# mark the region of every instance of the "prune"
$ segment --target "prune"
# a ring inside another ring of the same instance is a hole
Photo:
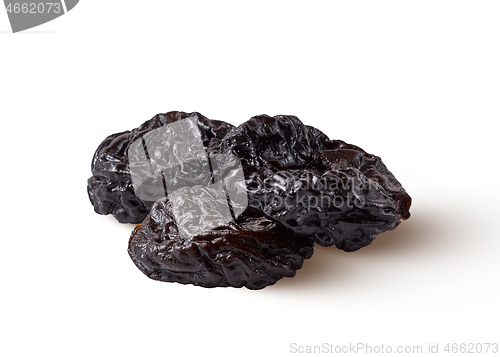
[[[312,255],[314,242],[310,238],[298,236],[276,221],[270,220],[257,213],[252,216],[252,210],[248,210],[235,220],[231,220],[228,213],[224,211],[227,206],[226,197],[221,191],[208,187],[199,185],[179,189],[154,203],[150,212],[141,224],[136,227],[130,238],[128,252],[137,267],[151,279],[163,281],[197,285],[205,287],[246,287],[250,289],[260,289],[273,284],[283,277],[291,277],[302,267],[303,261]]]
[[[93,176],[88,179],[88,194],[96,212],[103,215],[112,214],[120,223],[140,223],[145,217],[156,199],[151,198],[150,200],[138,197],[131,176],[129,150],[133,143],[142,142],[148,133],[152,134],[154,130],[185,119],[190,119],[197,124],[203,146],[209,155],[218,153],[220,141],[233,126],[225,122],[209,119],[198,113],[170,112],[165,114],[159,114],[135,129],[111,135],[104,140],[97,149],[93,158],[91,167]],[[191,179],[187,174],[187,182]],[[147,184],[142,189],[147,190]],[[133,163],[139,165],[140,161]]]
[[[159,114],[136,129],[112,135],[105,139],[96,151],[92,163],[92,176],[88,181],[88,194],[97,213],[114,215],[119,222],[140,223],[133,231],[129,241],[128,252],[137,267],[151,279],[210,287],[243,287],[259,289],[272,284],[284,277],[292,277],[307,258],[311,257],[315,243],[325,246],[335,246],[346,251],[354,251],[371,243],[379,233],[395,228],[402,220],[410,217],[411,198],[380,159],[358,147],[339,140],[332,140],[318,129],[305,125],[295,116],[256,116],[236,128],[224,122],[210,120],[198,113],[171,112]]]
[[[221,153],[234,155],[240,158],[243,167],[248,193],[249,205],[273,221],[277,221],[301,236],[312,236],[317,243],[324,246],[335,246],[346,251],[354,251],[371,243],[379,233],[395,228],[401,220],[409,218],[410,196],[378,157],[367,153],[359,147],[337,140],[331,140],[319,130],[305,125],[295,116],[274,116],[261,115],[252,118],[229,132],[221,142]]]

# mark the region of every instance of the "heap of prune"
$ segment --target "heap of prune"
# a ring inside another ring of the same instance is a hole
[[[111,214],[121,223],[141,223],[133,231],[129,241],[129,255],[140,270],[152,279],[207,287],[226,286],[260,289],[284,277],[291,277],[313,253],[313,245],[334,246],[346,251],[354,251],[371,243],[378,234],[394,228],[410,215],[411,198],[381,160],[358,147],[339,140],[332,140],[319,130],[304,124],[294,116],[256,116],[237,127],[220,121],[210,120],[198,113],[171,112],[159,114],[136,129],[108,136],[97,149],[92,162],[92,176],[88,181],[88,193],[96,213]]]
[[[348,144],[340,140],[331,140],[319,130],[305,125],[295,116],[278,116],[272,117],[261,115],[252,118],[229,132],[222,141],[221,152],[233,154],[241,159],[247,183],[247,190],[251,206],[258,209],[267,217],[281,223],[298,234],[313,237],[318,244],[325,246],[335,245],[344,251],[354,251],[371,243],[378,234],[396,227],[402,219],[407,219],[410,215],[411,198],[383,163],[379,157],[367,153],[359,147]]]
[[[148,201],[138,198],[132,184],[131,172],[129,164],[128,151],[132,143],[158,128],[189,118],[193,119],[197,122],[203,144],[209,153],[215,153],[219,148],[220,141],[233,126],[225,122],[208,119],[199,113],[169,112],[165,114],[158,114],[135,129],[111,135],[104,140],[97,149],[93,158],[91,168],[93,176],[88,179],[87,189],[90,200],[94,207],[95,212],[104,215],[112,214],[120,223],[141,223],[151,208],[154,201]]]
[[[151,279],[197,285],[205,287],[246,287],[250,289],[259,289],[272,284],[284,277],[293,277],[296,271],[302,267],[303,260],[312,256],[314,242],[310,238],[300,237],[289,231],[278,222],[250,214],[242,215],[234,221],[227,221],[217,206],[224,205],[226,198],[220,191],[204,186],[192,186],[179,189],[176,194],[157,201],[143,223],[134,230],[130,239],[128,251],[136,266]],[[183,209],[176,213],[176,207]]]

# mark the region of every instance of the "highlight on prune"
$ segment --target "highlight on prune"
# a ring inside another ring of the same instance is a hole
[[[174,182],[173,187],[198,184],[200,179],[207,179],[210,175],[206,175],[206,170],[198,170],[204,172],[205,176],[201,178],[196,176],[182,175],[182,169],[177,166],[176,162],[183,162],[189,165],[194,160],[185,160],[185,156],[199,155],[202,151],[205,156],[218,153],[220,141],[233,126],[225,122],[209,119],[198,113],[170,112],[165,114],[159,114],[132,131],[126,131],[108,136],[98,147],[93,158],[91,168],[93,176],[88,179],[87,191],[95,212],[103,215],[112,214],[120,223],[141,223],[149,211],[154,201],[164,196],[166,188],[164,185]],[[189,153],[177,151],[177,147],[182,146],[179,142],[180,137],[168,131],[182,128],[182,126],[191,127],[192,131],[182,131],[196,137],[198,141],[194,151]],[[133,178],[131,174],[131,165],[139,168],[135,171],[143,170],[148,171],[149,179],[134,186]],[[163,177],[159,178],[157,173],[150,171],[158,168],[159,164],[165,163],[164,153],[168,153],[171,166],[160,168]],[[148,153],[148,142],[163,143],[163,147],[151,147]],[[197,168],[207,163],[206,159],[202,164],[196,163]],[[161,185],[161,195],[157,191]]]
[[[138,268],[151,279],[163,281],[197,285],[205,287],[246,287],[250,289],[260,289],[273,284],[281,278],[294,276],[296,271],[302,267],[303,261],[312,255],[314,242],[310,238],[298,236],[279,223],[258,215],[252,216],[251,210],[233,220],[230,214],[225,194],[219,190],[209,187],[199,185],[181,188],[156,202],[142,224],[137,226],[130,237],[128,253]]]
[[[295,116],[273,116],[261,115],[252,118],[229,132],[221,142],[221,153],[236,155],[241,161],[247,185],[249,205],[271,220],[279,222],[301,236],[312,236],[317,243],[324,246],[334,245],[345,251],[354,251],[371,243],[378,234],[396,227],[402,219],[409,219],[411,199],[401,185],[378,157],[367,153],[359,147],[337,140],[331,140],[319,130],[305,125]]]

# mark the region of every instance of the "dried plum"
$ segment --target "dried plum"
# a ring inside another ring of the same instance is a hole
[[[303,260],[312,256],[314,243],[311,238],[299,237],[278,222],[258,215],[252,216],[251,209],[232,222],[221,209],[226,203],[226,196],[220,191],[206,186],[194,186],[182,188],[155,203],[142,224],[137,226],[130,237],[128,252],[137,267],[151,279],[163,281],[197,285],[205,287],[246,287],[250,289],[260,289],[273,284],[281,278],[294,276],[297,269],[302,268]]]
[[[333,140],[316,128],[305,125],[295,116],[256,116],[237,127],[220,121],[210,120],[198,113],[172,112],[158,115],[134,130],[110,135],[99,145],[92,162],[92,176],[88,181],[88,193],[96,213],[111,214],[121,223],[141,223],[133,231],[129,241],[128,252],[136,266],[151,279],[210,287],[245,287],[259,290],[285,277],[292,277],[307,258],[311,257],[315,243],[325,246],[335,246],[346,251],[354,251],[371,243],[378,234],[396,227],[401,221],[410,217],[411,198],[378,156],[367,153],[359,147],[340,140]]]
[[[243,167],[248,193],[249,205],[274,221],[278,221],[296,233],[305,236],[312,236],[317,243],[324,246],[335,246],[346,251],[354,251],[371,243],[379,233],[395,228],[401,220],[409,218],[410,197],[379,157],[367,153],[359,147],[337,140],[331,140],[319,130],[305,125],[295,116],[274,116],[261,115],[252,118],[229,132],[221,142],[221,153],[234,155],[240,158]]]
[[[96,212],[103,215],[112,214],[120,223],[141,223],[155,201],[139,198],[134,187],[132,180],[128,153],[132,144],[141,141],[147,134],[151,134],[154,130],[185,119],[191,119],[197,124],[203,145],[209,155],[218,153],[220,141],[233,126],[225,122],[209,119],[198,113],[170,112],[165,114],[159,114],[132,131],[126,131],[108,136],[99,146],[94,155],[91,168],[93,176],[88,179],[87,192]]]

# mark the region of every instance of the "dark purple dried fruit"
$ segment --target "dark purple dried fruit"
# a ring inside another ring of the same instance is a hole
[[[370,244],[378,234],[394,228],[410,215],[411,198],[379,158],[340,140],[331,140],[319,130],[305,125],[295,116],[257,116],[235,128],[227,123],[209,120],[198,113],[172,112],[158,115],[134,130],[111,135],[97,149],[92,162],[92,176],[88,181],[88,193],[97,213],[112,214],[121,222],[142,223],[135,228],[129,242],[129,255],[141,271],[152,279],[207,287],[226,286],[260,289],[285,277],[291,277],[313,253],[314,242],[324,246],[334,245],[346,251],[353,251]]]
[[[205,287],[246,287],[250,289],[260,289],[273,284],[283,277],[292,277],[302,265],[304,260],[312,255],[314,243],[311,239],[295,235],[278,222],[260,216],[252,217],[251,209],[231,223],[220,209],[226,202],[226,196],[220,191],[205,186],[194,186],[178,189],[176,193],[157,201],[141,225],[137,226],[130,238],[128,251],[133,261],[142,272],[152,279],[163,281],[197,285]]]
[[[194,119],[198,126],[203,144],[209,154],[218,153],[220,141],[233,126],[225,122],[209,119],[198,113],[170,112],[165,114],[159,114],[132,131],[127,131],[108,136],[100,145],[94,155],[91,168],[93,176],[88,179],[88,194],[96,212],[103,215],[112,214],[120,223],[141,223],[151,208],[153,201],[141,200],[136,194],[133,186],[129,164],[128,150],[133,142],[156,129],[169,124],[188,118]]]
[[[305,125],[295,116],[281,116],[271,117],[262,115],[253,118],[233,129],[226,135],[221,144],[221,153],[226,154],[230,153],[240,158],[245,176],[250,206],[258,210],[268,218],[274,221],[278,221],[296,233],[305,236],[312,236],[318,244],[325,246],[335,245],[346,251],[354,251],[371,243],[378,234],[396,227],[402,219],[407,219],[410,215],[411,198],[383,163],[379,157],[367,153],[359,147],[348,144],[340,140],[331,140],[319,130]]]

